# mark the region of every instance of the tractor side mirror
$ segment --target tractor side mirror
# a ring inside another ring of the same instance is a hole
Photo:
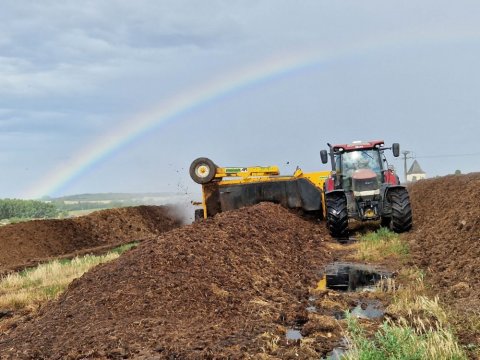
[[[398,143],[393,143],[392,148],[393,156],[395,157],[399,157],[400,153],[400,144]]]
[[[328,162],[328,154],[326,150],[321,150],[320,153],[321,160],[323,164],[329,163]]]

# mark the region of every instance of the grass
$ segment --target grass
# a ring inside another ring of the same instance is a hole
[[[103,263],[116,259],[124,252],[139,244],[137,243],[131,243],[115,248],[108,253],[100,256],[88,255],[68,260],[62,259],[43,264],[31,269],[27,269],[18,273],[10,274],[0,279],[0,309],[9,309],[14,310],[29,309],[33,309],[43,302],[53,299],[60,295],[74,279],[79,277],[97,265]]]
[[[408,244],[404,242],[400,239],[399,235],[383,227],[376,231],[368,233],[360,237],[358,247],[357,259],[358,258],[363,261],[378,261],[392,256],[397,257],[402,260],[407,258],[409,254]]]
[[[351,348],[344,356],[344,359],[351,360],[355,359],[362,360],[381,360],[385,359],[406,360],[426,360],[435,359],[466,360],[467,358],[465,354],[459,346],[450,330],[444,327],[416,329],[410,326],[406,320],[402,319],[395,322],[386,320],[373,336],[367,336],[363,328],[357,319],[350,314],[347,316],[348,330],[348,337]]]

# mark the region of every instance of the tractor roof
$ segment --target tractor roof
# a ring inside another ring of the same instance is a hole
[[[335,151],[350,151],[360,149],[372,149],[384,145],[384,141],[382,140],[377,140],[373,141],[366,142],[360,141],[356,141],[350,144],[343,144],[333,145],[332,147],[334,152]]]

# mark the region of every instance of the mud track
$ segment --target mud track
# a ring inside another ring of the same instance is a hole
[[[87,253],[100,253],[114,247],[125,243],[152,237],[179,226],[180,222],[169,208],[156,206],[139,206],[99,211],[77,218],[61,220],[38,220],[9,225],[0,227],[0,274],[13,270],[17,270],[56,258],[66,258]]]

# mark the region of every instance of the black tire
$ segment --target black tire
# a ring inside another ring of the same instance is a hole
[[[194,221],[196,222],[204,219],[204,210],[202,209],[196,209],[194,213]]]
[[[327,224],[329,230],[331,235],[336,238],[348,238],[348,217],[347,200],[345,194],[334,194],[326,195]]]
[[[213,162],[213,161],[207,158],[198,158],[191,163],[190,170],[190,175],[193,180],[194,181],[199,184],[205,184],[211,182],[215,177],[217,166]]]
[[[389,189],[388,196],[390,200],[392,208],[392,217],[391,228],[394,232],[399,233],[409,231],[412,227],[412,213],[410,201],[408,191],[404,188]]]

